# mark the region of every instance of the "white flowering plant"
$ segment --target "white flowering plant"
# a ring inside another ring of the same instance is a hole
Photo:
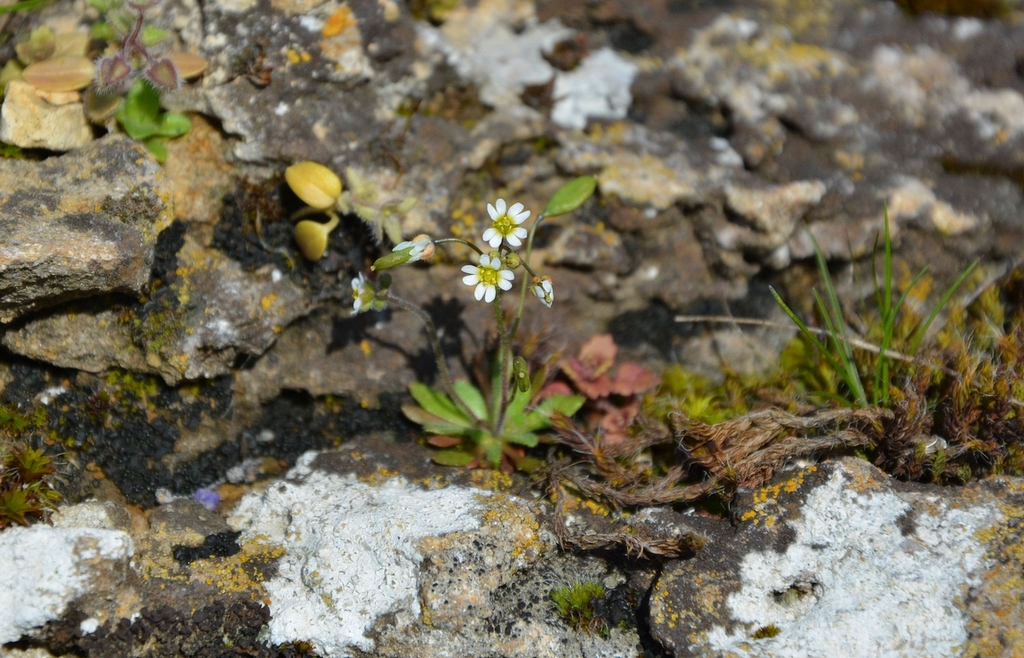
[[[472,288],[475,299],[493,306],[499,346],[487,381],[478,386],[465,379],[453,380],[436,329],[426,310],[391,293],[391,278],[386,272],[373,281],[361,274],[353,281],[353,314],[392,306],[415,313],[424,324],[438,365],[441,386],[433,387],[418,381],[410,385],[410,392],[416,403],[403,406],[404,415],[424,428],[430,444],[438,448],[433,460],[444,465],[528,470],[539,463],[526,455],[526,449],[537,446],[541,431],[551,427],[553,414],[574,415],[585,402],[584,396],[559,394],[537,400],[546,378],[546,372],[530,373],[526,358],[513,355],[513,347],[529,292],[545,307],[551,308],[555,295],[552,277],[539,275],[529,263],[536,229],[544,219],[573,212],[592,196],[597,182],[587,175],[571,181],[556,192],[528,230],[525,226],[532,213],[519,203],[508,205],[502,198],[487,206],[490,224],[481,236],[489,251],[461,238],[432,239],[425,234],[397,244],[390,253],[376,260],[371,269],[376,272],[431,259],[438,245],[458,242],[474,250],[477,262],[463,266],[463,283]],[[514,294],[517,273],[521,273],[517,303],[513,314],[503,307],[503,295]]]

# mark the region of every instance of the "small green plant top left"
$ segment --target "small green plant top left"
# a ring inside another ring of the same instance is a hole
[[[52,477],[56,474],[56,469],[51,460],[41,449],[35,449],[17,446],[0,446],[0,530],[14,524],[27,525],[34,520],[43,519],[54,509],[61,498],[60,494],[52,487]]]
[[[390,292],[392,279],[386,271],[372,280],[362,273],[353,279],[353,314],[394,307],[414,313],[423,323],[432,347],[442,385],[436,388],[421,382],[411,383],[409,391],[417,404],[403,406],[404,414],[431,435],[427,442],[439,449],[433,460],[444,465],[530,470],[540,463],[526,455],[525,449],[538,445],[540,432],[551,427],[554,414],[574,415],[586,401],[582,396],[561,394],[540,398],[547,376],[543,368],[531,375],[526,358],[512,354],[528,291],[550,309],[555,295],[551,277],[538,274],[529,262],[536,229],[545,218],[572,213],[595,192],[596,180],[589,176],[574,179],[555,193],[529,230],[524,226],[533,214],[520,203],[508,204],[501,198],[486,207],[492,223],[481,236],[487,250],[461,238],[433,239],[426,234],[402,241],[396,218],[413,206],[415,198],[378,200],[375,204],[367,199],[371,193],[349,169],[347,178],[357,188],[351,196],[342,192],[341,180],[323,165],[303,161],[285,171],[288,185],[308,207],[298,215],[323,213],[331,219],[326,224],[304,219],[295,228],[295,238],[305,258],[317,261],[324,253],[329,232],[339,223],[337,211],[353,211],[369,223],[384,222],[383,230],[396,244],[391,253],[377,259],[370,270],[378,272],[431,259],[439,244],[460,243],[476,252],[476,264],[462,266],[464,284],[473,288],[474,299],[493,305],[498,344],[489,373],[475,384],[465,379],[453,380],[433,320],[423,308]],[[517,272],[524,272],[514,311],[510,315],[502,306],[502,296],[512,290]]]
[[[120,0],[88,0],[88,4],[105,18],[93,24],[90,35],[78,33],[57,35],[49,26],[38,27],[15,46],[16,57],[8,61],[0,71],[0,92],[5,93],[9,82],[22,79],[43,93],[83,92],[86,116],[93,123],[120,130],[143,143],[161,163],[168,157],[164,141],[186,134],[191,128],[190,120],[181,114],[161,109],[161,93],[179,89],[185,80],[196,78],[204,72],[208,64],[205,59],[195,54],[174,51],[158,54],[153,50],[170,36],[166,31],[145,24],[145,12],[158,4],[159,0],[140,2]],[[89,48],[96,43],[105,44],[101,49]]]

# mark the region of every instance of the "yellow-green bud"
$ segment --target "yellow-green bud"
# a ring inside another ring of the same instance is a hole
[[[305,203],[314,209],[323,210],[333,207],[342,191],[342,184],[340,178],[329,169],[321,164],[310,161],[304,161],[293,165],[287,168],[285,174],[286,181],[294,193]]]
[[[513,359],[513,376],[515,385],[520,392],[526,392],[531,388],[531,383],[528,364],[524,357],[518,356]]]
[[[514,252],[509,252],[505,257],[504,261],[506,268],[510,270],[514,270],[518,268],[521,264],[521,259],[519,255]]]

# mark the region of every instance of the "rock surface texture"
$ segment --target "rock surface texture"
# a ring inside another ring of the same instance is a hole
[[[17,80],[8,85],[0,116],[0,481],[15,471],[7,449],[26,444],[59,459],[62,506],[49,523],[0,530],[0,656],[429,656],[616,657],[707,656],[998,656],[1023,654],[1024,483],[1005,476],[948,489],[898,481],[851,457],[789,471],[755,492],[740,491],[730,507],[611,509],[558,486],[559,468],[594,483],[570,449],[535,477],[441,467],[403,411],[411,382],[440,382],[421,319],[398,308],[354,315],[352,283],[393,246],[385,230],[482,242],[490,202],[522,203],[535,220],[553,193],[576,176],[596,176],[596,194],[573,213],[546,219],[535,237],[530,265],[553,280],[551,309],[527,295],[519,345],[552,368],[597,334],[611,334],[623,358],[659,374],[677,364],[714,380],[774,364],[790,333],[768,285],[811,318],[816,250],[829,262],[839,298],[854,308],[871,292],[873,258],[887,209],[899,287],[926,265],[936,293],[979,259],[965,291],[1024,263],[1024,4],[1011,0],[975,17],[905,11],[895,0],[673,0],[161,0],[144,19],[170,36],[159,48],[190,51],[210,60],[203,77],[161,98],[164,107],[190,115],[192,131],[165,144],[169,160],[160,166],[142,144],[84,120],[79,92],[46,95]],[[471,378],[487,369],[495,307],[475,300],[460,268],[476,254],[449,240],[430,261],[394,269],[393,293],[425,307],[456,377]],[[304,159],[323,164],[340,176],[344,203],[322,259],[306,260],[293,236],[303,205],[284,182],[284,168]],[[85,34],[100,18],[80,2],[54,0],[32,11],[0,16],[0,68],[40,26]],[[577,580],[604,586],[593,624],[572,624],[558,613],[550,593]],[[718,314],[768,321],[754,330],[677,321],[676,316]],[[643,402],[606,392],[600,404],[633,419]],[[623,442],[649,431],[616,426]],[[540,461],[554,454],[547,443],[529,453]]]

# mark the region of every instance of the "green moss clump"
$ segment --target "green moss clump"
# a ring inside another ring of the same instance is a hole
[[[54,508],[61,498],[60,494],[52,487],[52,480],[56,470],[50,458],[40,449],[33,449],[22,446],[0,447],[0,530],[14,524],[27,525],[34,520],[43,518]]]
[[[752,639],[766,639],[775,637],[781,633],[781,629],[774,624],[768,624],[757,629],[751,636]]]
[[[553,591],[550,596],[556,607],[560,616],[575,630],[598,634],[605,638],[608,634],[608,629],[604,621],[595,611],[595,602],[601,600],[605,597],[605,589],[601,584],[591,581],[576,581]]]

